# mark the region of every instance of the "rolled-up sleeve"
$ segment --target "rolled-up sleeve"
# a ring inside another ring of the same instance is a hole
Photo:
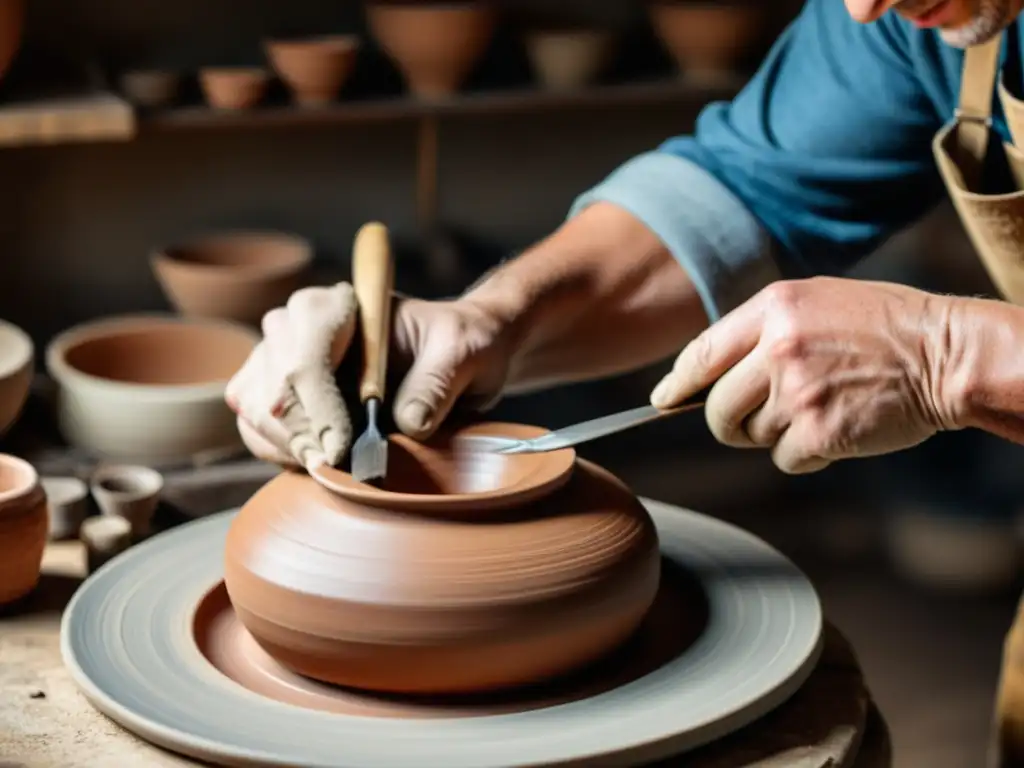
[[[852,21],[839,0],[809,0],[799,16],[780,37],[751,81],[732,101],[712,103],[701,112],[693,134],[672,138],[657,148],[629,160],[573,202],[570,217],[598,200],[625,208],[652,229],[691,276],[710,317],[715,320],[777,278],[844,273],[896,232],[930,210],[942,198],[942,187],[930,153],[930,139],[943,120],[916,73],[930,44],[892,14],[869,26]]]

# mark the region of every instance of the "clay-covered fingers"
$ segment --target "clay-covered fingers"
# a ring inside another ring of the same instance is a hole
[[[356,305],[354,293],[350,285],[343,283],[329,287],[304,289],[295,293],[288,302],[287,315],[291,329],[289,349],[277,352],[289,359],[287,382],[293,394],[289,407],[280,417],[288,432],[291,451],[308,469],[323,463],[333,466],[339,463],[350,443],[352,435],[351,421],[334,377],[334,370],[350,346],[356,324]]]
[[[257,345],[242,367],[228,383],[225,396],[229,406],[237,413],[240,434],[247,448],[258,458],[274,463],[289,465],[295,463],[288,452],[288,434],[276,416],[287,396],[287,390],[280,376],[275,378],[268,347],[265,341]]]
[[[402,432],[417,439],[425,439],[430,436],[449,414],[458,398],[474,379],[473,363],[465,353],[459,339],[438,333],[429,336],[399,388],[395,398],[394,417],[396,424]]]

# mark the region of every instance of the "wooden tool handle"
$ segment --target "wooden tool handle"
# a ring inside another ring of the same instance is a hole
[[[394,276],[393,262],[387,229],[382,223],[372,222],[364,225],[356,235],[353,252],[353,284],[359,307],[363,342],[364,365],[360,388],[360,399],[363,403],[372,398],[383,400],[384,396],[387,358],[390,341],[391,304]]]

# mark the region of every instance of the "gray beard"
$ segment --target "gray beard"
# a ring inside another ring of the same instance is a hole
[[[1015,0],[979,0],[977,13],[969,23],[957,29],[941,30],[939,34],[944,42],[953,47],[963,49],[988,42],[1013,22],[1016,16]]]

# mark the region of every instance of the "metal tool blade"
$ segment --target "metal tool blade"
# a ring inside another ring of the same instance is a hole
[[[368,482],[372,480],[385,478],[387,470],[387,439],[380,431],[377,424],[377,416],[380,400],[373,398],[367,401],[368,423],[367,429],[360,436],[352,448],[351,473],[354,479],[359,482]]]
[[[587,421],[553,431],[545,435],[527,440],[519,440],[490,436],[467,436],[459,439],[459,450],[490,452],[505,455],[546,452],[570,447],[639,426],[644,424],[703,407],[708,391],[704,390],[677,407],[669,409],[660,409],[647,405]]]

